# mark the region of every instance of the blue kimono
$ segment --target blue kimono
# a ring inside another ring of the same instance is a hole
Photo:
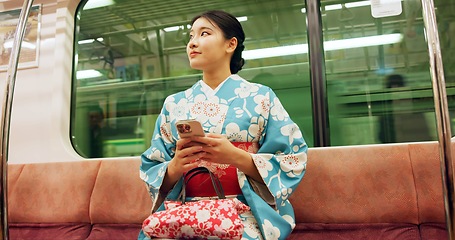
[[[167,196],[160,195],[160,188],[169,162],[175,154],[175,147],[178,136],[175,121],[183,119],[195,119],[201,122],[205,132],[223,134],[232,142],[251,142],[259,147],[256,153],[251,153],[253,161],[263,179],[261,183],[249,178],[237,169],[238,181],[245,199],[250,208],[264,239],[286,239],[295,226],[294,212],[288,198],[295,190],[304,175],[306,168],[307,157],[306,153],[308,148],[297,125],[293,122],[275,94],[269,87],[249,82],[237,75],[231,75],[223,84],[214,96],[207,96],[201,89],[202,85],[200,80],[187,90],[168,96],[157,120],[155,130],[152,137],[151,147],[142,154],[142,163],[140,169],[140,177],[147,185],[153,204],[153,210],[159,211],[164,209],[162,202],[165,197],[169,199],[176,199],[181,190],[181,180],[177,183]],[[142,231],[138,239],[145,238]]]

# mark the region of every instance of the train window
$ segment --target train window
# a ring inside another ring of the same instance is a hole
[[[238,74],[246,79],[272,87],[293,119],[300,127],[310,146],[312,135],[311,98],[307,49],[306,18],[303,1],[297,0],[278,1],[274,0],[255,1],[233,0],[225,0],[211,1],[207,0],[170,2],[166,1],[135,1],[117,0],[105,1],[89,0],[79,5],[76,22],[71,133],[73,145],[79,154],[85,157],[108,157],[137,156],[149,147],[156,118],[167,95],[186,89],[201,78],[200,72],[192,70],[189,66],[185,48],[188,36],[189,22],[193,16],[212,9],[223,9],[233,14],[242,22],[247,38],[245,44],[246,48],[243,56],[246,60],[246,65]]]
[[[344,145],[409,142],[436,140],[437,136],[431,78],[429,71],[429,61],[420,1],[401,1],[402,11],[397,15],[372,16],[370,1],[346,1],[336,4],[332,1],[324,0],[321,3],[325,57],[331,145]]]
[[[451,10],[455,8],[455,2],[446,0],[439,1],[435,1],[436,14],[439,34],[439,38],[441,47],[441,52],[443,63],[444,69],[444,73],[446,84],[446,89],[448,100],[449,113],[451,118],[451,132],[452,136],[455,136],[455,67],[455,58],[453,57],[455,53],[455,24],[453,10]]]

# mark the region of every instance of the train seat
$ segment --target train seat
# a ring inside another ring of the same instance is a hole
[[[442,190],[442,183],[439,160],[438,147],[436,142],[422,143],[370,145],[323,148],[313,148],[309,153],[308,159],[307,174],[295,193],[291,196],[296,214],[297,226],[292,235],[292,239],[447,239]]]
[[[307,171],[303,181],[291,197],[296,215],[296,228],[288,239],[447,239],[438,152],[437,142],[424,143],[393,144],[319,148],[310,148],[309,153]],[[151,204],[147,191],[139,176],[140,159],[134,158],[126,160],[88,160],[76,162],[21,164],[8,164],[8,194],[10,239],[135,239],[140,229],[141,223],[150,212]]]

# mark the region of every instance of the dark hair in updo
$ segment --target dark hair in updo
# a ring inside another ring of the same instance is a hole
[[[230,39],[233,37],[237,38],[238,43],[230,62],[230,70],[232,74],[236,74],[241,70],[243,66],[245,61],[242,57],[242,52],[244,49],[244,45],[245,35],[242,26],[236,17],[226,12],[218,10],[212,10],[201,14],[197,16],[192,19],[191,24],[193,24],[196,20],[200,18],[204,18],[211,22],[212,24],[216,24],[223,32],[226,39]]]

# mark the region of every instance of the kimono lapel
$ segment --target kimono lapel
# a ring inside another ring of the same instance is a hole
[[[194,87],[194,102],[189,103],[190,116],[201,122],[203,127],[206,132],[222,134],[223,127],[229,107],[235,97],[233,97],[233,86],[230,86],[232,79],[228,78],[214,96],[207,96],[202,89],[201,83]],[[221,177],[227,174],[226,172],[230,165],[226,164],[210,163],[211,162],[201,161],[198,166],[207,168],[208,169],[219,177]]]
[[[240,99],[239,94],[242,95],[248,94],[250,90],[250,85],[244,79],[237,75],[231,75],[224,83],[213,97],[208,97],[202,90],[201,82],[196,83],[191,89],[189,93],[184,95],[188,100],[187,107],[188,111],[188,117],[191,118],[196,119],[201,122],[206,132],[217,133],[222,134],[223,127],[229,107],[232,103]]]
[[[226,119],[226,115],[230,105],[236,100],[239,98],[236,92],[236,89],[238,89],[240,85],[240,83],[243,79],[237,75],[231,75],[224,83],[215,95],[217,98],[221,100],[226,108],[224,109],[218,125],[216,128],[217,133],[221,133],[222,132],[222,128]]]
[[[222,99],[226,100],[228,106],[237,98],[237,94],[235,93],[235,89],[239,87],[239,81],[234,78],[235,74],[227,79],[215,95]]]
[[[206,132],[222,134],[223,126],[229,106],[233,99],[234,94],[233,93],[232,86],[229,86],[232,80],[229,77],[224,84],[214,96],[209,98],[202,90],[201,84],[199,82],[192,87],[193,92],[192,96],[188,98],[189,102],[188,101],[189,118],[196,119],[201,122],[203,127]]]

